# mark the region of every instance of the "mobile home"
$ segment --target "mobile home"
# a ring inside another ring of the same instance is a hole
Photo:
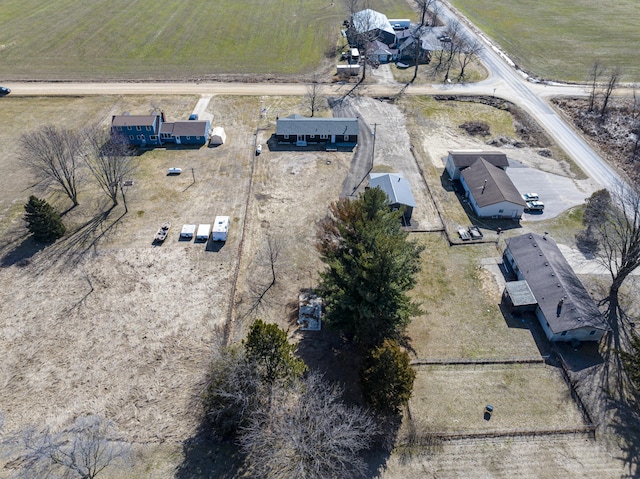
[[[204,242],[208,241],[211,230],[211,225],[209,224],[200,224],[198,227],[195,239],[195,241]]]
[[[228,216],[216,216],[213,228],[212,239],[214,241],[226,241],[229,227],[230,220]]]

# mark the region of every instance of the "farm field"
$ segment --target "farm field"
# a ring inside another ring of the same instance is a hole
[[[258,75],[262,77],[308,75],[323,64],[323,59],[333,59],[339,36],[339,28],[345,16],[345,7],[341,1],[311,0],[301,3],[295,0],[189,0],[167,4],[149,0],[107,2],[59,0],[55,2],[41,2],[34,0],[6,0],[0,10],[0,48],[1,80],[62,79],[72,80],[147,79],[208,79],[222,75]],[[395,16],[408,17],[412,12],[403,0],[375,0],[371,6]]]
[[[636,46],[640,43],[640,13],[634,0],[622,0],[610,3],[593,0],[572,0],[560,2],[549,0],[534,2],[499,0],[452,0],[452,4],[499,45],[519,67],[536,77],[546,79],[579,82],[585,81],[590,67],[596,61],[610,68],[619,67],[623,70],[623,81],[636,82],[640,79],[640,54]]]

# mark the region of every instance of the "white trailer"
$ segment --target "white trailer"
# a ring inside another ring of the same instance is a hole
[[[198,227],[195,238],[195,241],[199,241],[204,242],[208,241],[211,230],[211,225],[209,224],[200,224]]]
[[[229,228],[230,219],[229,216],[216,216],[215,219],[213,228],[212,239],[214,241],[226,241]]]
[[[184,224],[182,228],[180,235],[181,240],[182,239],[192,239],[196,231],[196,225],[194,224]]]

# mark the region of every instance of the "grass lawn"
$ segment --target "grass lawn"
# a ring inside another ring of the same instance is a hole
[[[571,397],[566,385],[557,371],[551,368],[542,366],[528,367],[511,366],[502,368],[454,369],[435,369],[422,367],[418,369],[410,406],[414,417],[418,418],[430,430],[436,432],[483,432],[516,429],[548,429],[562,427],[576,427],[584,425],[581,415]],[[495,409],[490,421],[484,420],[483,411],[486,404],[492,404]]]
[[[426,246],[422,256],[422,270],[417,279],[417,284],[412,293],[414,298],[421,303],[425,314],[414,318],[407,331],[417,358],[449,358],[453,359],[466,358],[474,359],[483,358],[503,359],[512,357],[525,358],[539,358],[539,352],[527,324],[514,321],[506,322],[499,307],[501,291],[492,274],[481,266],[481,259],[501,256],[494,244],[450,247],[444,238],[438,234],[419,235],[419,241]]]
[[[324,57],[332,58],[339,38],[340,25],[346,14],[342,1],[314,0],[193,0],[162,2],[147,0],[101,2],[96,0],[43,2],[34,0],[5,0],[0,11],[0,62],[4,79],[113,79],[128,78],[145,79],[202,78],[217,74],[246,74],[283,75],[306,74],[317,69]],[[393,16],[408,17],[413,13],[403,0],[378,0],[372,2],[372,7]]]
[[[572,81],[583,81],[587,76],[589,68],[596,60],[610,67],[619,66],[625,71],[624,81],[638,81],[640,77],[640,52],[637,47],[640,42],[640,11],[635,0],[619,0],[615,2],[603,2],[595,0],[567,0],[562,2],[551,0],[535,1],[485,0],[452,0],[453,4],[503,48],[520,67],[539,77]]]

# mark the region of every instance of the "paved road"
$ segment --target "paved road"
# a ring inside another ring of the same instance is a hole
[[[491,73],[487,80],[475,84],[427,85],[409,86],[404,90],[407,95],[442,94],[495,95],[510,101],[526,110],[545,128],[548,133],[587,174],[606,188],[613,189],[621,179],[586,143],[548,104],[544,98],[559,95],[582,96],[587,94],[582,86],[532,83],[522,73],[517,71],[507,57],[492,46],[486,37],[469,23],[442,3],[442,15],[449,20],[462,18],[463,35],[476,36],[484,42],[485,46],[480,57]],[[66,95],[142,94],[193,94],[205,96],[220,95],[290,95],[301,96],[307,94],[307,85],[288,83],[189,83],[159,82],[147,83],[119,82],[99,83],[29,82],[25,83],[8,83],[13,95],[37,96]],[[399,92],[403,85],[369,85],[359,88],[359,93],[372,96],[392,96]],[[325,94],[335,96],[343,95],[353,86],[332,84],[326,86]]]

